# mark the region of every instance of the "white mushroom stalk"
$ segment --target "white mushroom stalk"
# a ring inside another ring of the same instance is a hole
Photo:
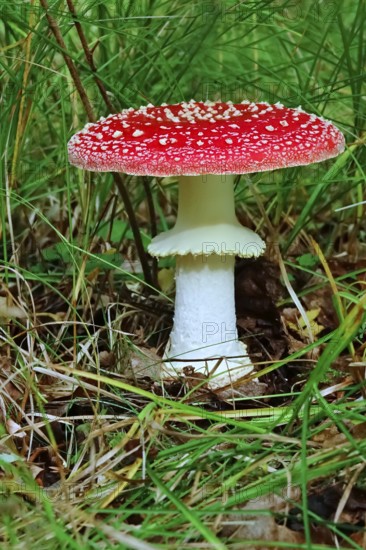
[[[156,237],[149,246],[149,253],[159,256],[177,255],[176,278],[176,294],[174,324],[165,354],[165,363],[163,369],[163,377],[177,376],[185,365],[192,365],[196,372],[200,372],[210,377],[210,388],[222,387],[231,384],[252,371],[253,366],[248,356],[246,346],[238,340],[234,296],[234,269],[235,255],[246,257],[257,257],[264,251],[265,245],[258,235],[238,222],[235,213],[233,175],[206,175],[204,176],[183,176],[179,178],[179,201],[177,221],[174,228]]]
[[[163,378],[176,377],[185,365],[192,365],[196,371],[209,376],[211,388],[221,387],[231,384],[237,379],[250,373],[254,369],[244,343],[238,341],[234,296],[234,256],[221,257],[215,254],[208,256],[195,256],[190,254],[183,256],[177,256],[176,277],[176,292],[174,324],[164,356]]]

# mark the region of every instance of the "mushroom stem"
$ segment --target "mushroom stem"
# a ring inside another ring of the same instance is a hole
[[[196,372],[204,372],[207,376],[213,370],[210,386],[212,388],[225,386],[253,370],[245,345],[238,341],[234,296],[234,256],[220,256],[216,254],[195,256],[189,254],[177,257],[176,276],[176,298],[174,324],[170,337],[170,342],[165,353],[164,375],[175,375],[187,364],[192,365]]]
[[[187,363],[207,375],[214,371],[210,384],[211,388],[224,386],[252,371],[253,367],[247,354],[246,346],[238,340],[236,324],[234,293],[234,271],[235,255],[247,256],[257,256],[264,250],[264,243],[254,232],[242,226],[236,219],[233,181],[234,175],[207,175],[203,176],[180,176],[179,181],[179,204],[176,224],[173,229],[156,237],[149,246],[149,253],[162,257],[171,254],[177,255],[176,278],[176,299],[174,324],[170,337],[170,342],[165,352],[165,363],[163,369],[163,377],[177,375]]]
[[[190,228],[210,225],[214,226],[219,223],[234,224],[239,224],[236,218],[235,212],[234,189],[234,176],[227,174],[217,175],[183,176],[179,176],[179,199],[177,219],[175,228],[179,231],[182,228],[190,227]]]

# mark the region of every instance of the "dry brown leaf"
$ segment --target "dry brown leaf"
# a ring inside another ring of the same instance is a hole
[[[336,425],[334,424],[329,425],[331,426],[327,426],[328,422],[327,421],[322,424],[325,428],[323,429],[314,435],[311,439],[311,441],[318,443],[324,446],[326,446],[327,442],[328,441],[338,437],[340,433]]]
[[[69,397],[74,394],[75,391],[78,386],[72,381],[62,378],[50,377],[44,376],[39,384],[39,388],[41,389],[43,396],[47,398],[48,401]]]
[[[298,334],[301,339],[306,341],[308,337],[308,330],[306,326],[303,318],[299,316],[299,311],[295,308],[285,308],[283,311],[283,318],[288,328]],[[316,337],[325,327],[316,321],[320,313],[320,308],[314,308],[316,309],[307,310],[306,313],[311,329],[313,335]]]
[[[23,396],[24,392],[21,387],[17,387],[17,382],[16,378],[12,374],[12,366],[11,361],[8,357],[2,356],[0,359],[0,378],[1,394],[6,397],[7,396],[16,401],[20,400]]]
[[[162,359],[157,354],[154,348],[149,348],[139,347],[139,353],[133,352],[131,354],[131,366],[125,370],[124,374],[131,375],[136,378],[143,377],[149,377],[155,380],[160,380],[161,363]]]
[[[366,438],[366,422],[362,422],[362,423],[356,425],[352,427],[351,432],[352,436],[356,439],[362,439],[362,440]]]
[[[242,514],[229,514],[223,517],[223,527],[221,535],[225,537],[231,538],[237,543],[241,541],[250,540],[267,541],[272,543],[270,547],[262,544],[254,545],[249,547],[246,544],[245,548],[251,550],[278,550],[280,547],[273,546],[273,542],[292,544],[295,546],[305,542],[304,535],[296,531],[292,531],[285,526],[277,524],[273,516],[259,514],[256,510],[284,512],[288,505],[284,499],[276,495],[271,494],[256,499],[246,504],[240,509],[248,513]],[[253,509],[253,513],[249,512]]]
[[[116,363],[116,356],[114,352],[104,350],[106,351],[100,351],[99,357],[100,367],[105,369],[109,369],[114,367]]]
[[[7,319],[15,318],[19,318],[23,319],[27,317],[26,312],[21,308],[10,303],[10,298],[6,297],[0,296],[0,318]]]

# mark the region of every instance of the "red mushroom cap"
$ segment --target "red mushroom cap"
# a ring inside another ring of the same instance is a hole
[[[337,155],[344,150],[344,138],[341,132],[330,122],[313,114],[308,114],[300,108],[287,108],[280,104],[252,103],[245,101],[239,104],[219,102],[191,102],[156,107],[149,105],[135,109],[131,108],[91,123],[71,138],[68,146],[70,162],[81,168],[97,171],[116,171],[137,175],[167,176],[171,175],[238,174],[269,170],[318,162]]]

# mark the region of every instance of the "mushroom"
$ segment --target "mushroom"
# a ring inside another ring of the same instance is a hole
[[[240,224],[235,216],[233,175],[275,169],[318,162],[338,155],[344,148],[344,136],[332,123],[318,116],[304,112],[301,108],[287,108],[280,104],[271,105],[267,103],[198,102],[192,101],[156,107],[150,104],[136,109],[130,108],[88,124],[70,140],[68,147],[70,162],[80,168],[98,171],[118,171],[133,175],[176,176],[179,184],[179,201],[177,219],[174,228],[154,238],[148,248],[150,254],[157,257],[176,255],[176,296],[174,322],[164,359],[161,377],[166,380],[180,373],[185,366],[193,366],[195,372],[209,376],[209,387],[215,389],[229,385],[251,372],[253,368],[245,344],[238,340],[234,298],[234,256],[256,257],[263,253],[265,245],[260,237]]]

